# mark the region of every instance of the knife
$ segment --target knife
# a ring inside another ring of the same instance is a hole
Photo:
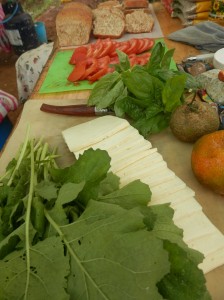
[[[66,115],[81,116],[97,116],[102,115],[113,114],[113,112],[111,110],[107,109],[98,109],[97,107],[93,106],[89,106],[81,104],[82,105],[69,105],[63,106],[51,105],[43,103],[40,108],[41,111],[50,113]]]

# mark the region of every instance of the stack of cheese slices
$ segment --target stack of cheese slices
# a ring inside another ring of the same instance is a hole
[[[169,203],[174,210],[174,221],[177,226],[183,229],[184,239],[188,246],[203,253],[205,258],[199,267],[206,273],[219,266],[224,264],[224,237],[220,231],[216,228],[204,214],[200,205],[195,198],[195,193],[179,178],[168,167],[162,156],[158,153],[157,149],[152,147],[151,143],[143,138],[125,119],[121,119],[114,116],[105,116],[68,128],[62,132],[63,137],[70,151],[78,158],[83,152],[89,148],[106,150],[111,158],[111,171],[120,177],[121,187],[134,180],[139,179],[150,187],[152,194],[152,198],[150,204],[156,204]]]

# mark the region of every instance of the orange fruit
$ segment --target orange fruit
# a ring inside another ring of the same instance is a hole
[[[211,189],[215,192],[224,195],[224,130],[220,130],[209,134],[207,134],[197,140],[193,147],[191,157],[191,164],[193,172],[196,177],[200,183],[206,186]]]

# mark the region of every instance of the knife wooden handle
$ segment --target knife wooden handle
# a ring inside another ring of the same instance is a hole
[[[66,115],[85,116],[95,116],[96,114],[96,112],[95,107],[91,106],[83,105],[76,105],[58,106],[46,104],[42,104],[39,110],[50,113]]]

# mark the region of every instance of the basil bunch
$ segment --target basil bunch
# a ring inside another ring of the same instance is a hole
[[[106,75],[98,81],[96,85],[93,89],[88,100],[88,105],[100,108],[108,108],[114,112],[116,116],[129,119],[131,124],[145,137],[153,133],[157,133],[166,128],[169,124],[171,114],[177,107],[183,103],[184,99],[184,93],[188,90],[197,90],[197,85],[190,74],[172,69],[170,69],[171,61],[174,53],[174,49],[166,50],[166,46],[161,42],[159,42],[153,47],[150,59],[145,66],[136,65],[133,67],[130,66],[130,62],[126,54],[118,50],[119,64],[115,65],[115,72]]]

